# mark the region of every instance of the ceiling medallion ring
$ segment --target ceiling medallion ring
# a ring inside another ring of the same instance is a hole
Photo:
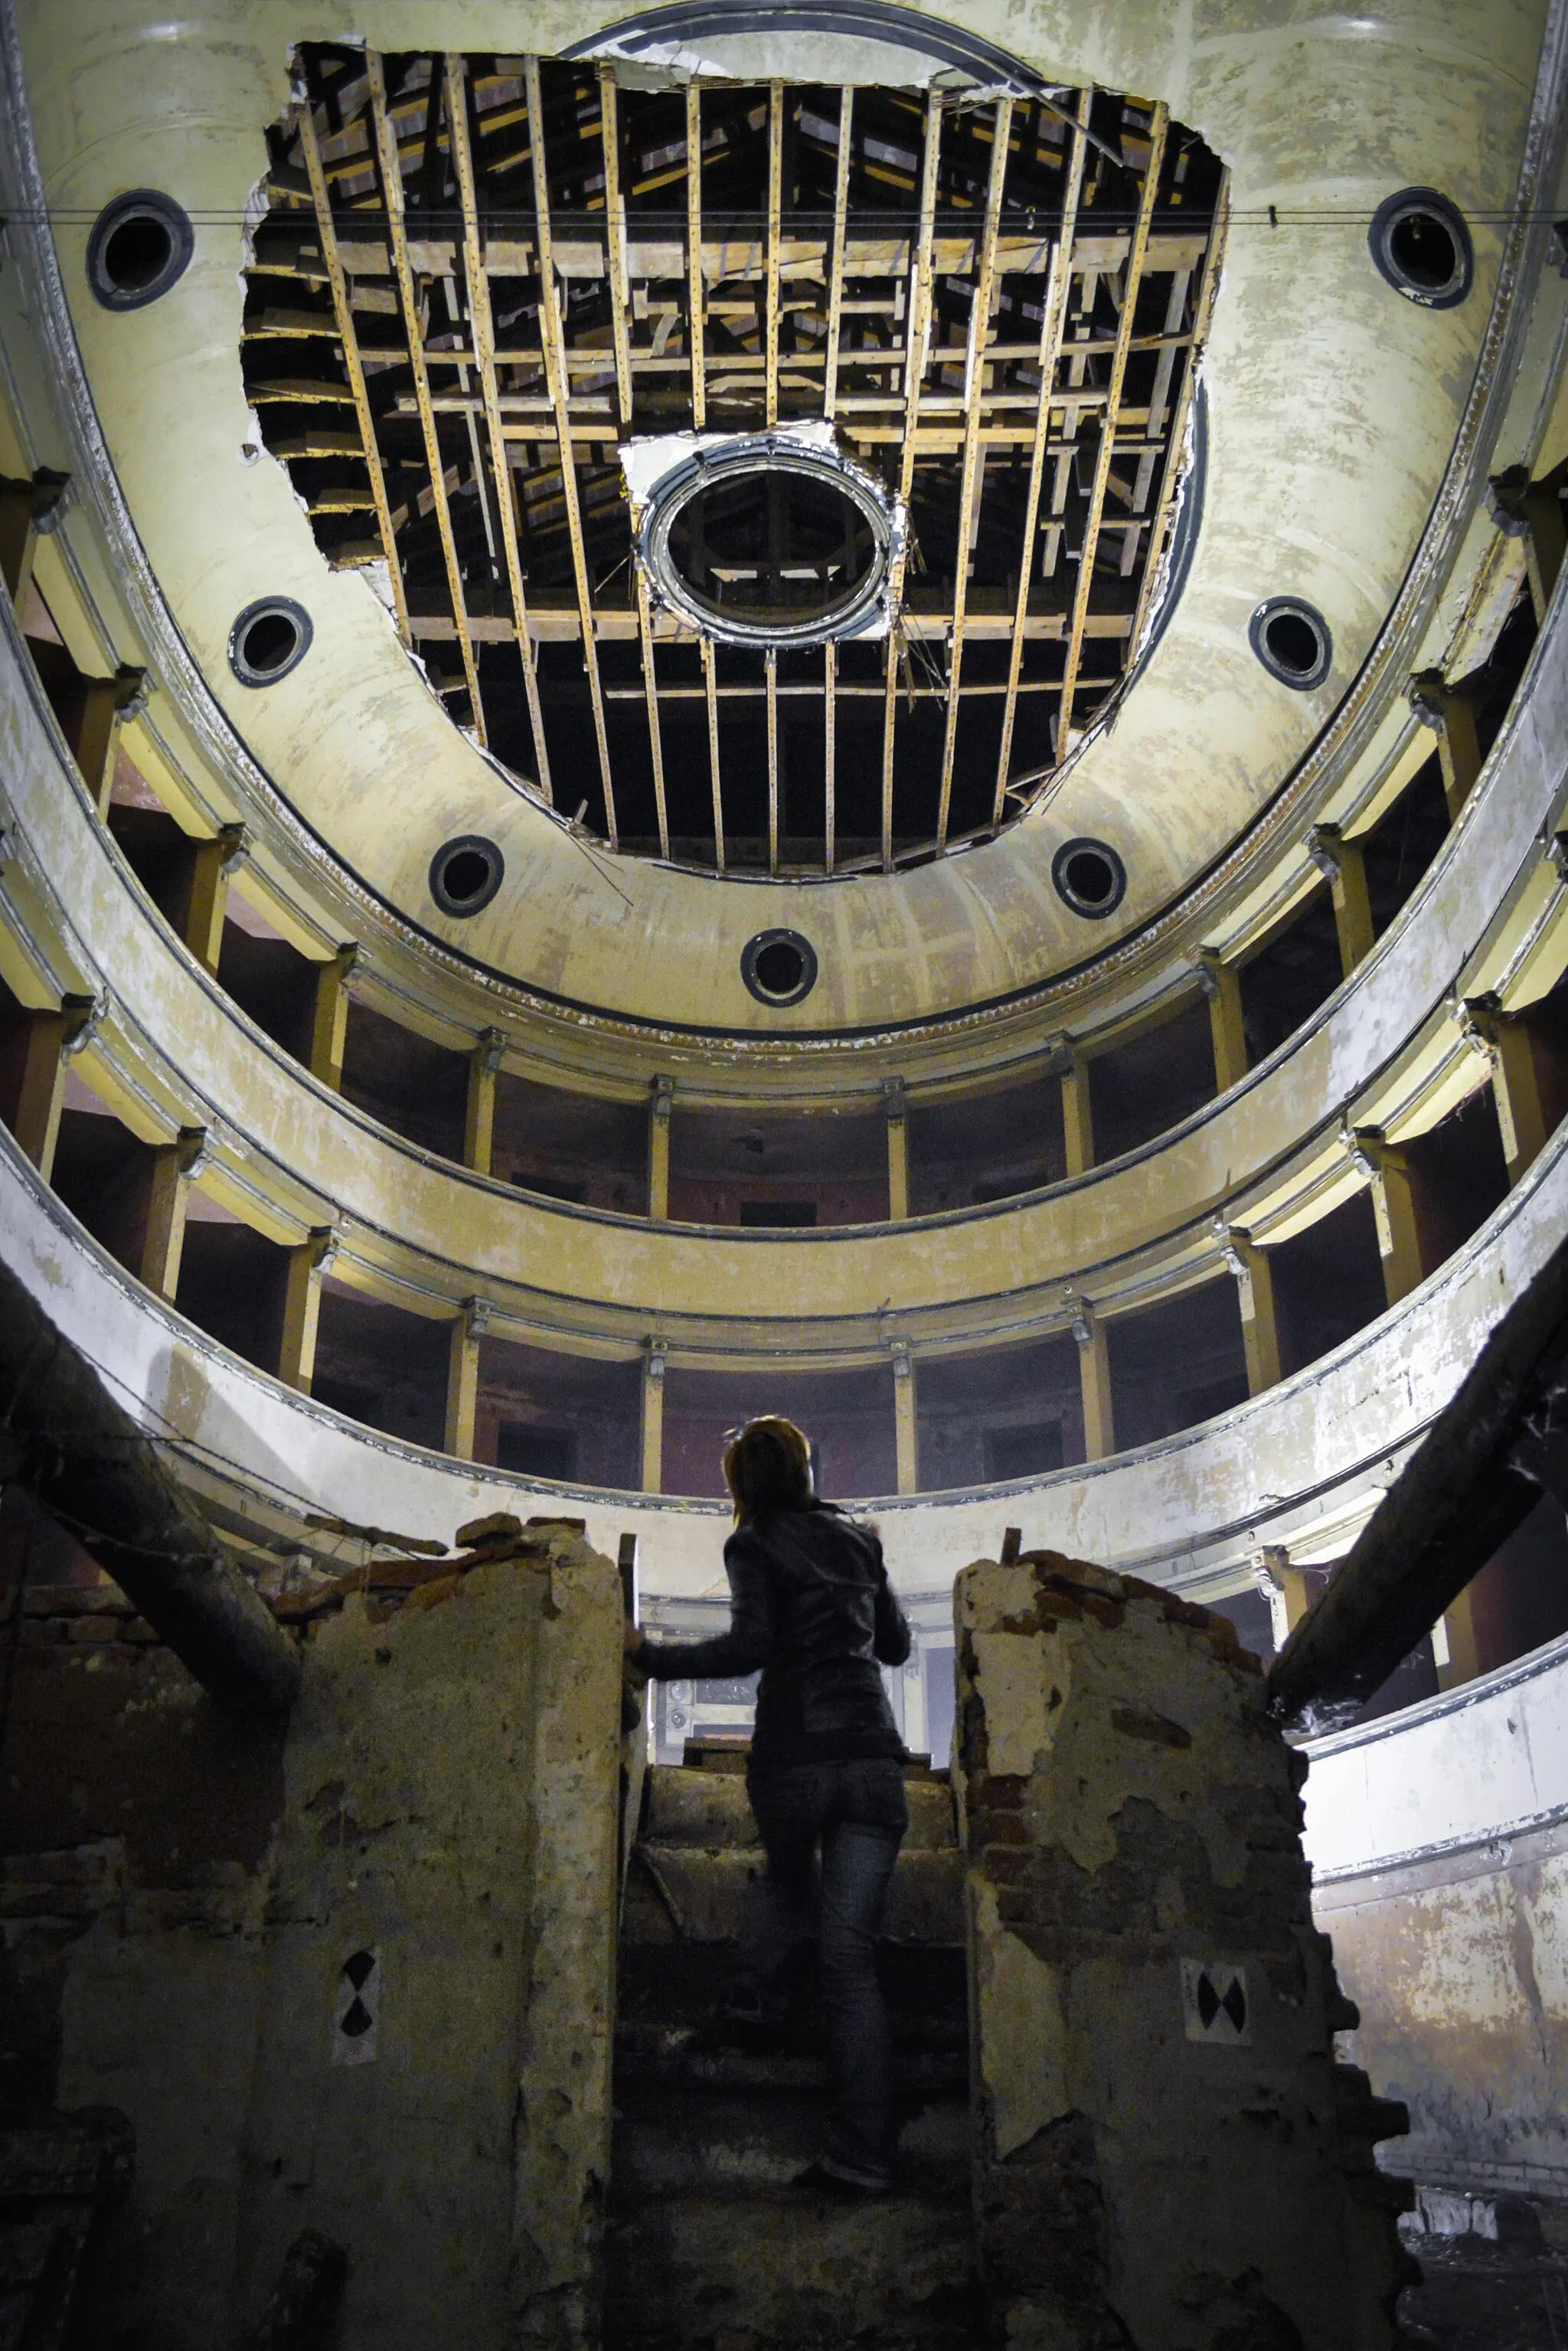
[[[845,457],[826,439],[770,432],[737,435],[697,449],[657,479],[643,508],[636,541],[637,557],[655,599],[716,642],[768,647],[805,646],[886,632],[893,618],[891,589],[903,561],[906,511],[872,475]],[[833,545],[832,508],[848,516],[839,545]],[[709,592],[691,574],[695,564],[718,593]],[[726,604],[721,592],[727,585],[741,593]],[[714,551],[714,521],[722,535]]]

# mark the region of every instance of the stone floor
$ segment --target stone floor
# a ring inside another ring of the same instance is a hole
[[[1498,2244],[1469,2235],[1452,2239],[1424,2238],[1414,2249],[1424,2271],[1423,2282],[1401,2297],[1402,2341],[1411,2346],[1433,2346],[1433,2351],[1568,2351],[1568,2250],[1550,2244]]]

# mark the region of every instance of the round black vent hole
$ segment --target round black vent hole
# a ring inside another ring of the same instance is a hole
[[[443,871],[443,880],[447,895],[457,904],[465,904],[479,897],[491,879],[492,868],[490,861],[476,849],[465,849],[455,853],[446,862]]]
[[[1082,906],[1097,909],[1112,904],[1117,893],[1118,877],[1109,860],[1099,850],[1081,849],[1072,852],[1064,864],[1063,878],[1072,897]]]
[[[1280,669],[1298,677],[1308,678],[1320,664],[1323,649],[1310,622],[1301,613],[1288,609],[1272,612],[1264,624],[1264,634],[1270,653]]]
[[[299,649],[301,634],[298,622],[287,613],[276,608],[263,611],[244,629],[239,641],[239,653],[245,665],[257,675],[268,678],[283,669]]]
[[[1417,210],[1402,214],[1393,225],[1388,242],[1390,258],[1397,271],[1414,287],[1436,294],[1453,284],[1459,271],[1459,256],[1453,235],[1445,222],[1433,213]]]
[[[791,995],[800,987],[806,974],[805,959],[800,948],[792,941],[779,939],[761,948],[755,960],[754,970],[758,986],[768,995],[783,998]]]
[[[113,228],[104,244],[101,265],[105,276],[116,292],[129,296],[145,295],[170,266],[174,257],[174,242],[167,224],[151,213],[132,213]]]

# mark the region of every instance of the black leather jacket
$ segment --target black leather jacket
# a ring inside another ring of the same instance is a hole
[[[911,1652],[911,1633],[889,1585],[879,1541],[873,1533],[825,1503],[775,1514],[737,1530],[726,1543],[725,1562],[731,1591],[731,1624],[727,1632],[700,1643],[645,1642],[637,1661],[652,1677],[706,1679],[741,1676],[761,1668],[751,1761],[753,1771],[804,1762],[901,1756],[904,1751],[877,1665],[903,1665]]]

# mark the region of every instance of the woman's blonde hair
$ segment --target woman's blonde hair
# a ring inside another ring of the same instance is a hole
[[[735,1522],[739,1527],[772,1510],[806,1509],[812,1498],[810,1443],[800,1429],[785,1417],[767,1415],[750,1420],[727,1443],[723,1456],[723,1472],[734,1503]]]

